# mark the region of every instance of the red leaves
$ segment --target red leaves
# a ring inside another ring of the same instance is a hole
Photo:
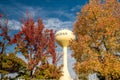
[[[27,54],[30,54],[28,59],[29,63],[28,61],[29,70],[33,70],[35,66],[37,66],[40,60],[41,61],[47,61],[48,56],[50,55],[52,59],[52,63],[55,64],[56,62],[56,56],[55,47],[56,49],[55,45],[54,34],[53,30],[44,29],[44,26],[41,19],[38,19],[37,24],[37,26],[35,23],[33,19],[32,18],[28,18],[25,22],[24,20],[23,26],[20,32],[14,36],[15,37],[11,40],[11,44],[12,43],[20,44],[17,46],[21,46],[20,49],[22,50],[20,50],[23,54],[24,52],[24,48],[26,48],[25,51],[27,48],[27,51],[28,49]],[[23,44],[25,45],[22,45]]]
[[[38,29],[41,33],[43,31],[44,27],[43,23],[41,19],[38,19]]]
[[[15,47],[14,52],[16,57],[17,52],[19,54],[18,52],[22,53],[22,54],[26,59],[28,62],[28,64],[27,64],[22,60],[17,60],[16,63],[12,60],[16,60],[13,56],[9,57],[13,59],[9,60],[8,58],[4,63],[4,66],[0,60],[0,66],[1,70],[3,70],[3,66],[6,68],[4,69],[8,71],[9,65],[11,71],[16,72],[18,72],[22,70],[23,74],[19,73],[18,74],[22,76],[24,75],[22,74],[29,76],[26,78],[33,78],[33,76],[36,80],[36,76],[43,76],[42,77],[42,78],[47,75],[46,79],[47,78],[53,78],[53,75],[55,73],[58,75],[54,76],[55,78],[59,78],[61,74],[60,68],[55,65],[56,61],[55,42],[54,38],[54,34],[53,30],[45,29],[44,25],[43,24],[41,19],[38,19],[36,23],[35,22],[33,19],[34,18],[29,18],[23,22],[22,29],[16,34],[15,34],[13,38],[9,38],[12,36],[9,36],[7,22],[3,22],[6,24],[4,26],[0,25],[0,35],[1,39],[0,44],[0,49],[1,47],[0,53],[3,54],[7,52],[9,52],[5,50],[7,49],[9,45],[16,44]],[[37,71],[41,70],[42,69],[42,73],[45,73],[43,74],[42,75],[40,71],[39,74]],[[35,77],[34,75],[36,74],[34,73],[38,73]],[[27,73],[23,71],[26,70],[27,70]],[[54,73],[52,74],[51,74],[51,70]],[[0,57],[2,61],[2,59],[4,58]],[[52,60],[52,62],[50,61],[47,60]],[[46,69],[48,69],[47,73],[46,70]],[[1,17],[2,17],[1,13],[0,16]],[[9,61],[10,62],[10,66],[9,63]],[[8,65],[5,64],[7,63]],[[17,66],[16,64],[17,62]],[[23,68],[24,66],[24,70]],[[41,66],[42,68],[40,68]],[[49,71],[50,73],[48,73]],[[50,65],[52,66],[49,66]],[[13,66],[15,67],[12,67]],[[41,77],[40,78],[41,80]]]
[[[53,30],[50,30],[50,37],[49,46],[49,50],[51,54],[53,59],[52,61],[53,65],[56,61],[56,55],[55,50],[56,46],[54,45],[55,43],[53,42],[55,42]]]
[[[35,59],[31,58],[28,63],[29,67],[28,65],[28,70],[32,71],[34,68],[38,63],[39,62]]]
[[[0,14],[0,18],[4,15]]]

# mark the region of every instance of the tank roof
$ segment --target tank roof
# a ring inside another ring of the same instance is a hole
[[[68,46],[70,41],[71,40],[75,39],[75,37],[72,31],[71,31],[67,29],[62,29],[64,30],[57,31],[55,35],[55,36],[57,43],[63,47],[64,46]]]

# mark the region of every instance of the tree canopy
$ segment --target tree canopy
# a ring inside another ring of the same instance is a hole
[[[120,2],[117,0],[90,0],[90,2],[84,6],[78,14],[77,19],[75,23],[74,28],[73,30],[76,36],[76,40],[72,42],[71,47],[71,48],[73,51],[73,56],[76,60],[76,62],[74,68],[77,74],[79,75],[83,73],[87,74],[94,73],[98,73],[96,74],[100,77],[98,78],[102,78],[106,80],[116,80],[120,79]]]
[[[13,36],[15,37],[11,37],[11,36],[9,33],[9,28],[7,22],[8,22],[7,20],[3,26],[3,22],[0,26],[0,63],[0,73],[6,75],[4,74],[15,73],[19,74],[15,77],[18,78],[23,78],[28,80],[33,79],[59,79],[61,75],[62,77],[61,67],[63,66],[58,66],[57,63],[58,60],[59,62],[59,57],[56,52],[55,49],[56,48],[54,36],[54,31],[51,29],[49,29],[45,28],[41,19],[37,19],[39,20],[35,23],[34,19],[29,17],[27,19],[23,20],[21,28],[22,29],[18,31],[18,33]],[[16,46],[15,47],[13,51],[8,53],[7,49],[9,48],[7,47],[12,45]],[[22,59],[18,57],[17,58],[17,54],[20,54],[25,57],[25,58],[27,62],[26,62]],[[3,15],[0,15],[1,19]]]
[[[27,20],[23,21],[23,25],[21,31],[17,34],[15,35],[13,39],[11,39],[11,43],[15,43],[17,44],[16,48],[15,48],[17,52],[21,52],[24,55],[28,62],[27,69],[29,72],[29,76],[26,78],[30,77],[32,78],[49,79],[59,79],[59,78],[61,75],[60,67],[56,67],[58,66],[56,64],[58,60],[57,59],[57,55],[55,49],[56,48],[55,43],[54,34],[53,30],[45,29],[44,25],[43,24],[41,19],[38,19],[37,24],[37,26],[34,22],[33,18],[28,18]],[[53,61],[51,62],[50,63],[50,58]],[[41,77],[34,77],[36,76],[43,76]],[[55,76],[52,75],[53,71]],[[44,66],[44,68],[41,67]],[[52,70],[52,74],[51,72]],[[48,67],[45,67],[46,66]]]

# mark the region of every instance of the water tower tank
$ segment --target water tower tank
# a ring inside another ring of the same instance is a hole
[[[75,38],[75,37],[72,31],[71,31],[67,29],[62,29],[64,30],[61,30],[55,33],[57,34],[55,34],[56,40],[57,42],[60,46],[65,47],[69,46],[69,44],[70,40],[74,40]]]

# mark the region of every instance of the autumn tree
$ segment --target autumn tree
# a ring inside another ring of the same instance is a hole
[[[0,17],[0,73],[2,78],[4,78],[4,75],[11,73],[15,73],[20,71],[21,69],[26,67],[26,63],[21,59],[17,57],[15,53],[9,51],[10,45],[12,45],[8,43],[10,43],[11,36],[9,34],[9,30],[10,32],[8,25],[8,18],[4,15],[1,14]]]
[[[57,66],[56,64],[58,60],[57,55],[55,50],[56,46],[55,45],[54,32],[55,31],[51,30],[45,28],[41,19],[38,19],[36,23],[35,22],[33,19],[33,18],[28,17],[27,19],[23,21],[23,25],[21,30],[15,35],[13,39],[11,39],[11,43],[15,43],[17,45],[15,49],[16,53],[22,53],[22,54],[26,59],[28,63],[27,62],[27,67],[25,72],[24,75],[20,75],[24,78],[29,79],[31,78],[32,79],[59,79],[59,78],[61,75],[61,70],[60,72],[61,67]]]
[[[73,41],[71,45],[71,49],[73,50],[73,56],[76,60],[76,62],[74,68],[77,74],[80,75],[84,73],[84,74],[97,73],[97,74],[100,79],[107,80],[116,80],[120,79],[120,2],[117,0],[90,0],[90,2],[84,6],[78,14],[77,19],[74,26],[74,30],[73,30],[76,36],[76,41]]]

